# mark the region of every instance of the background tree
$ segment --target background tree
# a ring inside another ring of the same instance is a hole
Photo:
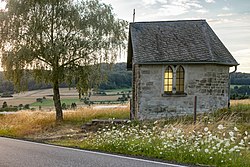
[[[7,0],[7,10],[0,12],[0,50],[2,54],[2,64],[7,78],[13,81],[13,82],[20,91],[26,83],[26,74],[31,70],[37,81],[44,81],[53,85],[53,98],[56,111],[56,120],[59,121],[63,120],[63,114],[60,100],[59,83],[67,81],[69,84],[73,81],[77,81],[77,88],[81,91],[85,91],[98,82],[102,75],[99,65],[102,62],[110,62],[114,61],[119,50],[123,47],[126,36],[125,30],[128,23],[122,20],[115,19],[111,6],[101,3],[97,0],[80,1],[66,0]],[[94,77],[94,80],[89,80]]]

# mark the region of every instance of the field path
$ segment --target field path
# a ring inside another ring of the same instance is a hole
[[[52,99],[53,92],[52,89],[41,89],[43,90],[39,90],[27,91],[12,95],[14,96],[10,98],[0,98],[0,105],[2,105],[4,101],[6,101],[8,105],[17,106],[20,104],[26,105],[24,104],[30,104],[36,102],[37,97],[38,98],[42,98],[45,97],[49,99]],[[78,94],[76,89],[70,89],[70,90],[67,88],[60,88],[61,97],[66,98],[78,98]]]

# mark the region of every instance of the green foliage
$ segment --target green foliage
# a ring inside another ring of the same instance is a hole
[[[231,76],[231,84],[234,85],[250,85],[250,75],[249,73],[245,73],[237,72],[235,74],[234,72]]]
[[[234,86],[233,90],[231,87],[230,92],[230,98],[233,99],[248,99],[250,94],[250,87],[245,85],[243,86]]]
[[[62,109],[66,110],[67,108],[68,110],[66,103],[62,103]]]
[[[6,107],[4,108],[0,108],[0,112],[4,112],[2,111],[7,112],[14,112],[18,111],[18,107]]]
[[[25,104],[23,108],[24,109],[30,109],[30,105],[29,104]]]
[[[132,86],[132,73],[131,71],[127,71],[126,67],[126,63],[118,63],[113,65],[110,72],[108,72],[107,78],[106,82],[100,84],[99,89],[105,90],[110,89],[116,89],[127,88],[131,88]]]
[[[6,101],[4,101],[2,107],[3,108],[7,108],[8,106]]]

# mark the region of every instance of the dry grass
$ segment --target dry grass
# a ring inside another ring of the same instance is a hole
[[[129,117],[129,107],[124,108],[106,109],[101,110],[99,109],[85,108],[81,108],[75,111],[71,110],[64,112],[64,121],[60,124],[56,124],[55,119],[55,112],[28,111],[19,112],[15,114],[5,115],[0,115],[0,136],[24,137],[37,134],[46,133],[50,133],[66,127],[67,129],[72,128],[76,128],[80,129],[80,126],[86,122],[96,118],[117,118],[124,119]]]
[[[245,99],[243,100],[230,100],[230,102],[232,106],[240,104],[250,104],[250,99]]]

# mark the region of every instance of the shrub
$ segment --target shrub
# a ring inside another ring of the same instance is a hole
[[[2,107],[3,108],[7,108],[8,106],[6,101],[4,101]]]
[[[38,102],[42,103],[43,101],[43,99],[42,98],[38,98],[37,97],[36,102]]]
[[[30,105],[29,104],[25,104],[23,108],[26,109],[30,109]]]
[[[63,110],[67,109],[67,107],[66,103],[62,103],[62,109],[65,109]]]

